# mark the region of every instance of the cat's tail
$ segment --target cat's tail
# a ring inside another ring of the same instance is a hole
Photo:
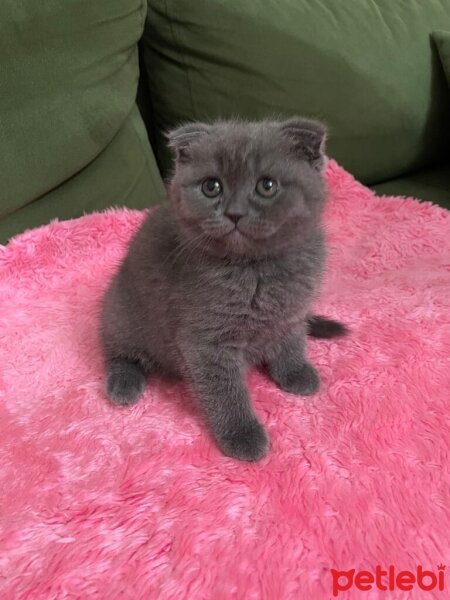
[[[349,329],[343,324],[338,321],[326,318],[326,317],[318,315],[312,315],[307,320],[307,331],[309,336],[317,338],[328,338],[341,337],[346,335],[349,333]]]
[[[146,383],[146,377],[144,372],[140,365],[125,359],[118,358],[108,361],[107,368],[107,394],[109,398],[114,404],[125,405],[129,405],[136,402],[144,391]]]

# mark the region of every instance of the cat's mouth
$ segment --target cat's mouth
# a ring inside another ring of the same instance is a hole
[[[222,240],[239,241],[243,238],[251,240],[251,236],[236,225],[232,226],[234,227],[229,228],[225,228],[221,227],[219,228],[213,227],[203,228],[205,233],[209,236],[217,240]]]
[[[245,232],[238,228],[237,224],[235,227],[226,233],[224,237],[229,237],[232,239],[240,239],[241,237],[245,238],[249,238],[251,239],[249,235]]]
[[[210,238],[214,239],[216,244],[228,250],[239,252],[237,253],[248,252],[253,246],[253,241],[250,235],[236,226],[229,228],[218,230],[211,230],[207,232]]]
[[[226,233],[222,238],[226,245],[230,247],[234,250],[243,251],[248,251],[254,248],[255,244],[257,244],[259,240],[252,233],[242,229],[237,226]]]
[[[257,227],[257,228],[249,226],[241,227],[237,224],[232,230],[228,232],[227,236],[233,239],[241,240],[242,238],[246,240],[255,244],[259,242],[264,241],[271,237],[275,232],[274,228],[262,227]]]
[[[268,231],[268,228],[259,228],[249,227],[245,224],[237,223],[231,227],[223,226],[202,227],[205,234],[212,240],[220,245],[239,252],[252,250],[256,246],[267,239],[274,231]]]
[[[240,224],[237,224],[232,227],[223,226],[212,226],[208,227],[202,224],[203,233],[206,237],[205,241],[206,245],[210,247],[212,251],[217,252],[222,255],[232,255],[245,256],[249,257],[259,255],[261,251],[265,252],[267,248],[267,240],[274,231],[268,231],[268,228],[260,228],[244,227]]]

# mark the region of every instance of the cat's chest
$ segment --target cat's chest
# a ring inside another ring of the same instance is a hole
[[[247,327],[270,324],[271,320],[290,318],[301,302],[302,286],[301,276],[295,272],[270,266],[260,267],[249,266],[245,268],[224,269],[218,276],[213,284],[215,289],[212,296],[216,296],[222,307],[223,320],[231,325],[236,322],[245,323]]]

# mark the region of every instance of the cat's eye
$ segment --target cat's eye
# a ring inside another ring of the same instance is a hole
[[[216,178],[209,178],[204,180],[202,184],[202,190],[203,194],[209,198],[214,198],[218,196],[222,191],[222,185],[220,181]]]
[[[272,197],[277,193],[278,189],[278,185],[276,181],[268,177],[260,179],[257,183],[256,188],[257,193],[261,196],[268,198]]]

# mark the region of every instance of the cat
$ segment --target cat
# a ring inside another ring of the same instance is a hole
[[[113,403],[127,405],[136,402],[144,390],[147,376],[160,375],[183,377],[198,400],[218,445],[224,454],[241,460],[254,461],[261,459],[268,451],[268,436],[255,414],[243,378],[246,368],[252,366],[262,367],[280,388],[297,395],[311,395],[319,389],[319,376],[305,356],[306,335],[333,337],[347,333],[344,324],[321,317],[310,317],[310,307],[323,271],[325,254],[322,215],[327,193],[323,173],[326,158],[324,152],[326,132],[322,123],[300,118],[283,121],[192,123],[178,127],[168,134],[168,143],[175,155],[174,172],[168,184],[168,203],[159,206],[149,214],[133,240],[125,257],[105,296],[102,312],[101,335],[107,371],[107,394]]]

